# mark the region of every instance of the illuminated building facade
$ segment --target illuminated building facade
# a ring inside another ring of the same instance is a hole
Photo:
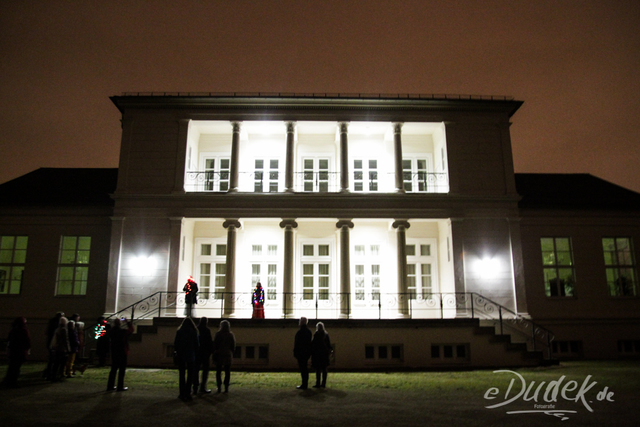
[[[200,287],[196,316],[233,319],[246,339],[237,354],[240,364],[283,368],[293,364],[289,352],[278,348],[300,316],[324,320],[337,344],[335,365],[342,368],[538,364],[547,356],[591,357],[589,339],[571,339],[581,320],[571,314],[571,300],[588,318],[589,300],[578,299],[581,280],[578,265],[577,234],[590,235],[589,221],[602,222],[599,255],[610,261],[602,268],[612,310],[622,310],[613,323],[623,325],[628,337],[617,340],[635,350],[637,338],[637,280],[633,241],[638,239],[637,210],[618,210],[614,217],[561,206],[544,207],[545,199],[521,197],[519,186],[537,188],[534,175],[514,175],[509,125],[521,102],[509,99],[414,96],[270,95],[124,95],[111,98],[122,114],[121,158],[118,170],[102,170],[104,191],[112,197],[78,206],[59,204],[43,219],[37,200],[28,207],[29,216],[16,214],[29,203],[4,208],[3,251],[27,262],[2,264],[11,280],[0,300],[24,302],[31,294],[41,309],[35,317],[82,302],[93,313],[120,314],[139,318],[139,364],[165,364],[176,319],[184,316],[183,284],[192,275]],[[28,286],[33,245],[48,259],[49,273],[39,279],[55,290],[43,298]],[[265,289],[264,321],[251,321],[251,294],[259,281]],[[599,357],[611,357],[613,350],[592,353]],[[637,201],[637,193],[627,192],[624,197]],[[46,233],[48,246],[36,241]]]

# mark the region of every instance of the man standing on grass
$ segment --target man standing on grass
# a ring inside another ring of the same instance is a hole
[[[311,356],[311,350],[312,334],[307,325],[308,321],[306,317],[301,317],[299,323],[300,328],[299,329],[295,336],[294,345],[294,357],[297,359],[302,380],[302,384],[296,388],[304,390],[308,388],[309,371],[308,366],[308,361]]]

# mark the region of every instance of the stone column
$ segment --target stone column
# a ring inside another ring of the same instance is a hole
[[[293,312],[294,290],[294,280],[293,276],[294,266],[294,230],[298,225],[294,219],[283,219],[280,224],[280,227],[284,229],[284,237],[283,282],[283,317],[286,318],[290,316]]]
[[[527,306],[525,281],[524,272],[524,265],[521,234],[520,227],[520,218],[507,218],[509,228],[510,242],[514,284],[515,302],[514,311],[518,314],[528,318],[530,318]]]
[[[397,286],[398,290],[398,317],[405,318],[410,316],[409,309],[409,299],[407,283],[407,271],[406,248],[406,231],[410,226],[409,222],[405,220],[396,220],[392,225],[397,231],[397,253],[398,275],[398,282]]]
[[[461,218],[451,218],[451,233],[452,243],[451,241],[452,250],[454,273],[455,292],[460,295],[464,295],[466,291],[465,274],[464,243],[464,220]],[[469,317],[469,314],[465,308],[466,307],[456,307],[456,317]]]
[[[223,313],[224,317],[231,317],[234,315],[235,307],[235,282],[236,230],[242,226],[237,219],[228,219],[223,223],[223,227],[227,229],[227,242],[226,265],[224,307]]]
[[[109,263],[107,281],[107,288],[105,306],[105,314],[109,315],[118,311],[118,296],[119,276],[120,268],[122,243],[125,217],[111,217],[111,231]]]
[[[403,158],[402,149],[402,138],[401,131],[403,123],[393,123],[394,137],[394,147],[395,181],[395,188],[396,192],[400,193],[404,193],[403,170],[402,162]]]
[[[232,140],[231,154],[230,165],[230,175],[229,192],[238,192],[238,177],[239,173],[238,169],[239,159],[240,133],[241,126],[241,122],[232,122],[233,131]]]
[[[294,192],[294,146],[295,128],[296,122],[287,122],[286,125],[286,149],[285,172],[285,192],[291,193]]]
[[[340,302],[340,318],[349,318],[350,316],[351,289],[350,276],[350,238],[349,229],[354,227],[353,222],[349,219],[341,219],[336,224],[336,226],[340,231],[340,294],[339,298]]]
[[[181,194],[185,193],[185,182],[187,169],[186,160],[186,155],[188,148],[187,143],[190,121],[189,119],[181,119],[177,121],[179,129],[176,150],[176,157],[175,174],[173,194]]]
[[[183,223],[183,217],[171,217],[170,220],[171,228],[171,232],[169,252],[169,262],[167,287],[166,291],[170,292],[177,291],[182,291],[182,287],[180,285],[181,280],[184,279],[182,283],[186,282],[187,277],[180,278],[179,275],[180,253],[181,243],[181,231]],[[163,306],[167,306],[167,310],[162,310],[162,306],[158,315],[161,317],[169,315],[175,315],[175,304],[172,304],[170,308],[166,303],[171,296],[177,296],[177,294],[169,295],[167,294],[162,297],[160,301]]]
[[[349,192],[349,168],[348,145],[348,123],[346,122],[339,123],[340,139],[340,176],[341,192]]]

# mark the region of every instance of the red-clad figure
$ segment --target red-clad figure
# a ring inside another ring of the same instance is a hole
[[[264,319],[265,317],[264,309],[265,293],[260,282],[258,282],[252,296],[252,302],[253,310],[252,319]]]
[[[185,315],[188,317],[193,317],[194,315],[193,305],[197,303],[197,299],[198,287],[197,283],[193,280],[192,276],[189,276],[187,281],[182,290],[185,292],[185,302],[186,306],[185,311]]]

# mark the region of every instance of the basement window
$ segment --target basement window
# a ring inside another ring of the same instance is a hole
[[[240,344],[242,345],[237,345],[233,357],[238,363],[245,364],[267,364],[269,357],[269,344]]]
[[[453,362],[467,362],[470,360],[469,353],[469,349],[470,345],[467,343],[459,343],[455,344],[431,344],[431,360],[448,363]]]
[[[618,348],[618,354],[625,356],[635,356],[640,355],[640,340],[618,340],[617,344]]]
[[[552,343],[552,353],[556,356],[562,358],[582,358],[582,341],[574,340],[553,340]]]
[[[400,344],[367,344],[365,347],[365,361],[375,363],[377,362],[382,363],[386,362],[393,363],[403,362],[403,346]]]

